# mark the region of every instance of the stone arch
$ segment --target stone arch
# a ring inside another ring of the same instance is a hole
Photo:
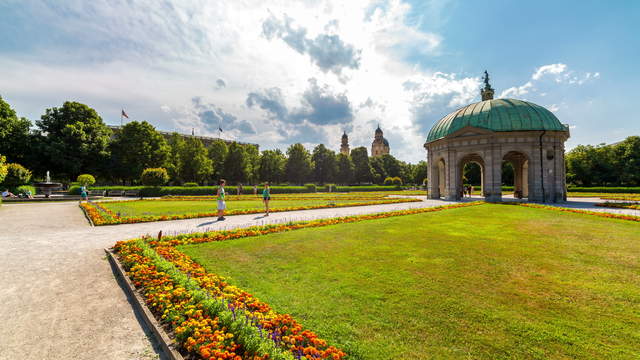
[[[444,158],[440,157],[435,162],[435,164],[431,165],[431,171],[432,177],[429,181],[429,184],[432,194],[430,194],[430,198],[440,198],[446,196],[446,186],[447,184],[446,179],[447,167]]]
[[[457,165],[456,180],[455,188],[456,190],[456,199],[461,199],[463,192],[463,185],[464,168],[466,164],[471,163],[475,163],[479,165],[481,170],[481,180],[482,196],[484,196],[484,189],[486,169],[486,165],[483,156],[477,152],[462,155],[458,161]]]
[[[530,158],[526,151],[520,149],[516,150],[510,150],[503,152],[502,161],[511,163],[514,171],[514,189],[513,193],[515,198],[529,198],[529,194],[532,194],[531,187],[532,183],[529,179],[533,177],[531,173],[534,169],[530,165]]]

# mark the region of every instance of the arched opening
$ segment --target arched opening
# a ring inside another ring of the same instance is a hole
[[[501,177],[503,186],[509,186],[513,187],[512,193],[514,198],[518,199],[529,198],[529,161],[527,156],[523,153],[515,151],[510,151],[503,157],[502,166],[502,172]]]
[[[459,164],[459,178],[456,185],[457,193],[457,198],[471,197],[470,190],[475,193],[479,190],[480,195],[484,197],[484,176],[485,170],[484,162],[481,156],[477,154],[470,154],[462,158]]]
[[[439,159],[436,163],[431,169],[432,177],[429,181],[430,189],[433,192],[430,194],[430,198],[435,199],[441,198],[445,196],[446,174],[446,168],[445,163],[443,159]]]

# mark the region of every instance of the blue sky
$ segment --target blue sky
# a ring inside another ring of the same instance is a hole
[[[547,107],[572,128],[568,148],[581,144],[611,143],[640,133],[640,120],[634,110],[639,102],[640,2],[632,1],[398,1],[204,1],[66,1],[0,0],[0,95],[22,115],[36,121],[45,110],[70,99],[93,106],[108,124],[118,124],[123,107],[133,120],[147,120],[160,129],[215,136],[220,124],[225,138],[259,143],[263,149],[286,146],[299,141],[310,149],[321,141],[337,151],[342,131],[347,131],[352,146],[370,146],[375,128],[379,122],[396,157],[413,163],[427,157],[422,145],[432,124],[460,106],[479,100],[480,77],[487,68],[497,96],[524,99]]]

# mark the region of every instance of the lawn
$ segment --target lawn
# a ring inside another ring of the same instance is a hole
[[[539,209],[500,205],[482,205],[433,213],[395,217],[181,247],[182,251],[206,267],[208,271],[230,277],[230,281],[268,303],[278,312],[290,314],[330,343],[347,351],[352,359],[501,358],[638,358],[640,354],[640,323],[638,310],[640,303],[640,225],[635,223]]]

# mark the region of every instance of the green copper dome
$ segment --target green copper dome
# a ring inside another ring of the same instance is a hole
[[[550,111],[541,106],[526,101],[511,99],[491,99],[468,105],[449,114],[437,122],[431,129],[428,135],[427,142],[435,141],[467,126],[472,126],[498,132],[538,130],[559,131],[568,131],[568,127],[560,123],[557,117]]]

